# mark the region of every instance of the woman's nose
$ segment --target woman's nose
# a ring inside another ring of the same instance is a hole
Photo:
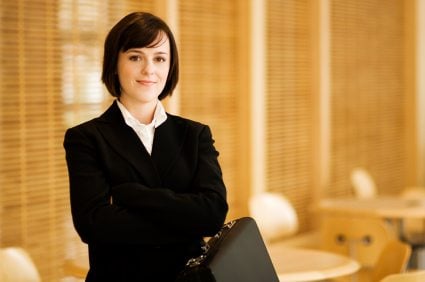
[[[154,67],[155,67],[152,61],[147,60],[142,69],[142,72],[145,74],[152,74],[154,71]]]

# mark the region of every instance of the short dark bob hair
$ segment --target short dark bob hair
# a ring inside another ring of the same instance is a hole
[[[117,72],[118,56],[120,52],[124,52],[132,48],[155,47],[162,39],[165,34],[170,42],[170,68],[165,86],[159,97],[160,101],[172,93],[177,84],[179,76],[179,63],[177,47],[174,37],[169,27],[163,20],[156,16],[145,12],[133,12],[121,19],[110,31],[105,40],[104,49],[103,69],[102,74],[102,80],[111,95],[115,97],[120,97],[121,93],[121,88]]]

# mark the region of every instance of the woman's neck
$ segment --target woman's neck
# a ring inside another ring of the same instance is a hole
[[[146,125],[151,123],[154,117],[155,110],[158,102],[158,100],[147,103],[137,103],[129,102],[124,99],[120,99],[120,101],[132,115],[135,118],[141,123]]]

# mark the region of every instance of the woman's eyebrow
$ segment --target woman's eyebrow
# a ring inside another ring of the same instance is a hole
[[[132,52],[137,53],[144,53],[142,50],[134,48],[130,48],[132,49],[129,49],[125,52],[128,53]]]
[[[131,53],[129,52],[142,54],[146,53],[141,50],[136,48],[130,48],[132,49],[129,49],[125,52],[127,53]],[[163,51],[158,51],[156,52],[154,53],[156,54],[163,55],[167,55],[170,53]]]

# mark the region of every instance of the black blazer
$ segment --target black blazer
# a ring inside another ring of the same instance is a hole
[[[199,254],[202,237],[215,235],[224,222],[228,208],[226,200],[226,191],[217,157],[218,153],[213,145],[213,140],[208,126],[173,115],[167,114],[167,120],[156,129],[151,156],[146,150],[136,134],[126,123],[115,101],[104,114],[97,118],[67,130],[64,141],[70,184],[71,209],[74,225],[83,242],[87,243],[89,247],[90,270],[86,281],[173,281],[176,274],[183,266],[189,257]]]

